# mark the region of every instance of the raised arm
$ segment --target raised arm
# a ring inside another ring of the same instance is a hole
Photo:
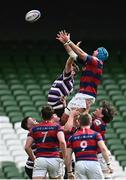
[[[79,47],[70,40],[70,34],[65,31],[60,31],[59,34],[58,33],[56,39],[60,41],[64,46],[68,54],[72,57],[69,51],[69,47],[78,55],[80,59],[86,60],[87,56],[87,53],[85,52]]]
[[[76,109],[75,109],[71,111],[68,119],[64,126],[64,131],[68,131],[71,132],[72,128],[73,128],[75,123],[74,124],[75,118],[81,113]]]
[[[68,73],[71,72],[71,67],[75,59],[77,58],[77,56],[76,53],[74,53],[74,51],[68,46],[68,52],[69,52],[69,54],[73,54],[74,57],[72,57],[71,56],[68,58],[65,66],[65,73]],[[77,46],[79,46],[81,42],[79,42],[77,43]],[[75,57],[75,58],[74,58]]]

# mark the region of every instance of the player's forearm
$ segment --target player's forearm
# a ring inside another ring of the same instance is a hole
[[[64,131],[69,131],[70,132],[72,130],[73,126],[74,117],[71,113],[68,119],[68,120],[64,126]]]
[[[71,58],[72,60],[76,60],[78,55],[73,51],[69,45],[65,43],[64,46],[68,54]]]
[[[63,157],[64,161],[67,157],[67,151],[66,142],[64,141],[65,142],[60,142],[60,148],[62,152]]]
[[[65,68],[65,72],[67,73],[71,72],[71,67],[74,61],[71,57],[69,57],[66,63]]]
[[[26,147],[25,150],[31,160],[34,161],[36,157],[35,156],[31,148],[30,147]]]
[[[106,148],[104,149],[103,147],[102,151],[101,151],[104,158],[106,162],[106,164],[110,163],[109,152]]]
[[[64,44],[67,51],[68,53],[67,47],[70,46],[73,51],[78,55],[80,59],[85,59],[87,57],[87,53],[86,53],[80,48],[76,45],[70,40],[69,40],[66,45]]]

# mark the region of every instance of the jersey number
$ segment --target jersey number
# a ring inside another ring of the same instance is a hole
[[[83,141],[80,143],[80,146],[82,149],[83,152],[87,146],[87,141]]]
[[[46,132],[42,132],[44,135],[42,141],[42,143],[44,143],[48,133],[48,131]]]

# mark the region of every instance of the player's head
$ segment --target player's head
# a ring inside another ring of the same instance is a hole
[[[92,122],[92,118],[90,114],[86,113],[87,114],[81,114],[79,118],[80,126],[90,126]]]
[[[93,113],[94,120],[96,118],[100,118],[106,123],[108,123],[113,120],[113,118],[116,113],[116,111],[114,107],[110,105],[107,101],[103,101],[101,107],[96,109]]]
[[[106,123],[108,123],[113,120],[113,118],[117,113],[115,107],[114,107],[107,102],[108,101],[103,101],[102,104],[102,113],[103,115],[102,120]]]
[[[33,126],[37,124],[37,121],[33,118],[29,116],[28,116],[24,118],[21,123],[21,127],[26,130],[30,130]]]
[[[107,60],[107,59],[109,55],[108,51],[103,47],[101,47],[97,48],[96,52],[97,50],[97,55],[96,56],[99,60],[103,61]]]
[[[41,111],[41,113],[43,120],[51,120],[52,116],[53,118],[54,111],[52,107],[48,105],[47,105],[43,107]]]

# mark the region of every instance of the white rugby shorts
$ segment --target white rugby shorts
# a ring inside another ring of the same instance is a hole
[[[75,108],[80,108],[78,109],[85,108],[86,110],[86,99],[90,99],[92,104],[95,102],[95,98],[92,96],[85,94],[81,93],[77,93],[69,102],[66,108],[65,109],[65,114],[69,115],[71,110]]]
[[[103,180],[104,178],[100,165],[101,164],[97,161],[92,161],[80,160],[82,161],[77,161],[75,164],[75,175],[76,179],[97,179],[101,180],[99,179]]]
[[[38,177],[42,178],[43,176],[43,178],[47,176],[47,174],[50,178],[54,178],[63,177],[64,173],[64,160],[60,158],[52,158],[38,157],[40,158],[36,158],[34,162],[33,175],[32,175],[34,179],[34,177]]]

